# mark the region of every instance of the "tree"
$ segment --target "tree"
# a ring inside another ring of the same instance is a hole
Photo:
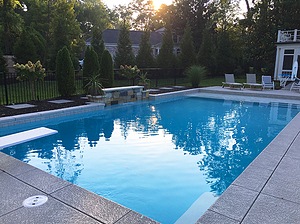
[[[152,1],[146,0],[135,0],[131,2],[130,6],[133,12],[133,14],[137,15],[133,22],[132,27],[136,30],[143,30],[147,29],[147,27],[151,26],[152,22],[153,22],[152,17],[154,16],[155,12],[154,5],[153,7]]]
[[[22,7],[21,6],[20,2],[16,0],[4,0],[0,1],[0,24],[3,30],[3,37],[5,50],[5,54],[11,54],[12,48],[12,46],[16,37],[19,33],[21,29],[23,21],[19,14],[16,13],[15,10],[18,6]]]
[[[61,96],[69,96],[75,93],[76,92],[75,81],[75,72],[71,58],[68,50],[66,46],[65,46],[58,52],[56,60],[56,78],[58,87],[58,91]]]
[[[157,56],[156,60],[157,62],[157,66],[160,68],[171,68],[175,67],[176,55],[175,57],[174,50],[174,45],[172,37],[172,32],[171,27],[168,23],[165,28],[165,29],[162,41],[162,45],[158,55]]]
[[[152,28],[160,28],[170,21],[171,26],[173,31],[178,35],[182,35],[187,22],[190,24],[194,42],[194,46],[197,52],[199,48],[202,41],[202,33],[205,27],[205,25],[210,16],[209,7],[211,3],[207,0],[193,1],[195,0],[176,0],[173,4],[168,6],[163,4],[161,7],[153,18]]]
[[[24,26],[31,27],[34,29],[44,37],[44,39],[47,39],[48,34],[49,30],[49,26],[50,20],[49,22],[50,16],[49,14],[52,10],[52,6],[50,2],[49,1],[39,0],[22,0],[23,4],[26,5],[26,10],[21,10],[20,14],[24,20]]]
[[[218,35],[218,45],[216,51],[216,74],[218,75],[222,75],[226,73],[233,73],[233,72],[235,68],[235,55],[232,49],[232,44],[229,36],[229,32],[227,31],[220,31]]]
[[[274,69],[274,63],[276,55],[276,48],[274,44],[277,40],[277,34],[278,30],[292,30],[299,26],[300,22],[299,10],[300,6],[300,1],[296,0],[266,0],[257,2],[249,11],[246,19],[239,21],[244,30],[243,36],[245,44],[245,55],[248,60],[249,66],[254,67],[256,72],[261,72],[261,68],[265,68],[267,73],[273,73]]]
[[[85,1],[76,1],[75,7],[76,19],[79,22],[82,33],[85,38],[86,39],[92,36],[93,30],[96,26],[97,29],[104,30],[108,28],[112,28],[112,27],[108,12],[107,12],[105,7],[103,3],[99,0],[87,0]]]
[[[91,44],[98,56],[99,63],[100,65],[101,61],[102,55],[105,49],[104,40],[102,38],[102,32],[100,28],[98,27],[94,27],[92,31],[92,39]]]
[[[152,46],[150,42],[151,33],[149,29],[148,29],[142,34],[141,35],[141,40],[140,40],[138,53],[136,57],[136,62],[138,67],[141,68],[149,68],[154,66],[154,60]]]
[[[7,72],[7,62],[5,58],[4,59],[3,54],[1,50],[0,51],[0,72]]]
[[[117,5],[119,6],[115,6],[113,9],[109,9],[107,10],[109,14],[110,20],[114,29],[122,29],[120,28],[124,25],[123,24],[125,20],[128,24],[127,25],[131,27],[131,26],[134,22],[133,16],[133,12],[130,6],[122,5]]]
[[[113,87],[114,83],[114,66],[113,61],[111,55],[108,50],[104,50],[101,60],[100,69],[101,73],[100,71],[101,77],[103,81],[103,86],[106,87]]]
[[[186,27],[184,31],[184,34],[180,42],[180,50],[179,59],[183,68],[191,67],[191,66],[196,64],[196,56],[193,43],[191,28],[188,22],[187,21]]]
[[[198,53],[197,56],[197,61],[199,65],[204,66],[207,70],[207,74],[209,75],[213,75],[215,70],[215,55],[214,57],[215,47],[213,41],[213,37],[211,34],[211,30],[207,29],[205,29],[203,33],[203,40]]]
[[[90,77],[95,76],[99,74],[100,67],[98,58],[97,54],[94,50],[93,47],[88,46],[86,49],[83,64],[83,86],[85,89],[85,85],[86,87],[88,77]]]
[[[42,36],[41,34],[31,27],[25,27],[22,32],[20,36],[17,39],[14,48],[14,55],[16,59],[16,62],[24,64],[28,61],[36,61],[40,60],[41,61],[45,58],[46,52],[46,41]]]
[[[125,20],[124,20],[121,26],[121,29],[118,38],[117,46],[117,50],[114,59],[115,63],[115,67],[119,69],[120,65],[134,65],[135,57],[132,50],[132,44],[130,35],[129,26],[126,22]]]
[[[82,32],[79,23],[75,20],[74,5],[75,1],[73,0],[66,2],[62,0],[58,0],[54,5],[55,12],[54,10],[52,20],[50,24],[50,35],[52,43],[52,61],[53,63],[56,53],[65,46],[67,47],[71,58],[75,67],[79,67],[79,63],[77,57],[81,52],[84,45],[84,41],[80,37]]]

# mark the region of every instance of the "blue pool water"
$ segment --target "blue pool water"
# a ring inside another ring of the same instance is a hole
[[[116,202],[162,223],[175,223],[190,207],[198,198],[209,192],[220,195],[248,165],[270,142],[299,111],[299,105],[280,103],[265,104],[203,99],[205,98],[181,97],[165,100],[151,101],[108,107],[101,111],[38,122],[0,129],[1,136],[37,127],[44,126],[57,130],[58,134],[46,137],[1,150],[14,157]],[[200,208],[198,218],[202,215]]]

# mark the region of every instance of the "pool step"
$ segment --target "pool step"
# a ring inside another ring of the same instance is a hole
[[[218,196],[215,194],[211,192],[206,192],[202,194],[191,206],[175,223],[176,224],[193,224],[197,222],[197,221],[204,212],[218,199]]]

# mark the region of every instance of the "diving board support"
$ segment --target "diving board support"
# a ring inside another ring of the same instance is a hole
[[[39,127],[41,128],[38,128],[9,135],[1,137],[0,138],[0,149],[1,149],[19,144],[33,140],[44,137],[54,134],[58,133],[58,131],[44,127]]]

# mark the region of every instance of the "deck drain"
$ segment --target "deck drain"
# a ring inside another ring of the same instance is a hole
[[[26,207],[37,207],[41,205],[42,205],[47,202],[48,198],[47,196],[39,195],[35,195],[37,196],[32,196],[28,198],[23,201],[23,206]]]

